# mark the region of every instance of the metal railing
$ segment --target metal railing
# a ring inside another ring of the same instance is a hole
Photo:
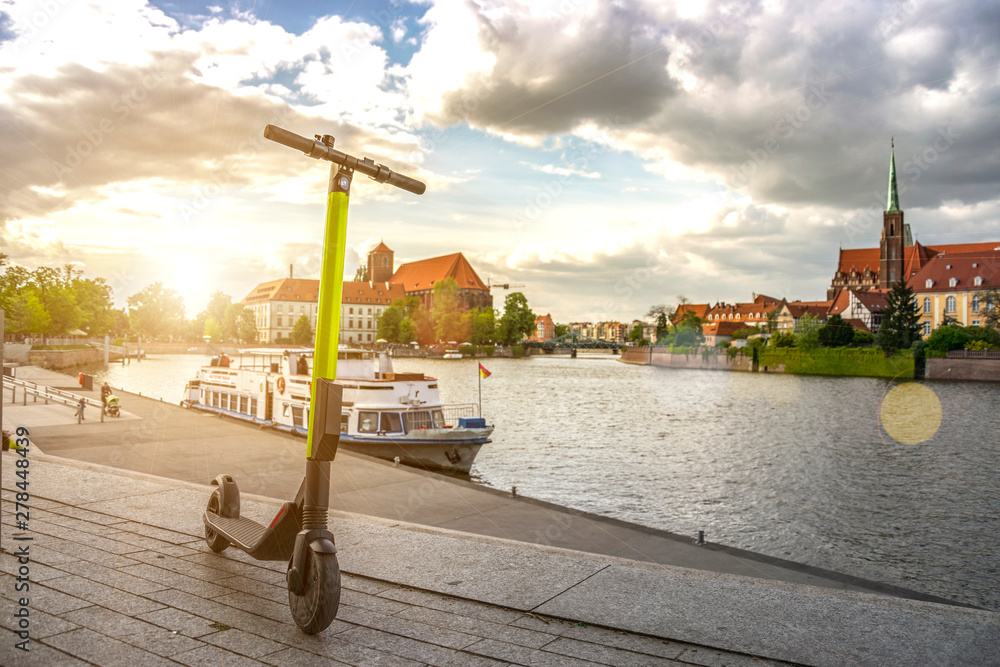
[[[952,350],[947,352],[947,358],[993,358],[1000,359],[1000,350]]]
[[[476,404],[454,404],[442,407],[441,410],[444,416],[445,424],[453,427],[458,426],[460,418],[467,417],[475,417],[479,416]]]
[[[22,392],[22,406],[26,406],[29,394],[33,397],[33,403],[37,403],[40,397],[47,406],[50,402],[77,409],[78,423],[82,420],[82,416],[79,412],[80,402],[83,401],[85,406],[98,409],[100,416],[100,421],[104,422],[104,411],[102,402],[75,394],[64,390],[7,376],[2,376],[2,391],[11,390],[12,394],[11,402],[16,403],[18,388]]]

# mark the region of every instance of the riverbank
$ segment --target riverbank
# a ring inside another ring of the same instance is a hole
[[[813,375],[893,378],[912,378],[914,374],[914,360],[908,350],[887,358],[879,349],[818,348],[813,350],[802,350],[795,348],[703,348],[677,354],[668,347],[647,346],[626,349],[619,360],[626,363],[664,367],[747,372],[783,373]]]

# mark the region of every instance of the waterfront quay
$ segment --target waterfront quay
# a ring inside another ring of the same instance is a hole
[[[121,392],[126,414],[119,420],[77,422],[65,406],[13,403],[5,391],[4,428],[26,426],[31,433],[32,571],[32,650],[30,657],[16,652],[13,548],[16,453],[3,454],[4,541],[2,596],[6,631],[0,637],[0,664],[310,664],[321,657],[350,664],[674,664],[762,664],[840,664],[987,664],[996,657],[1000,636],[997,614],[948,604],[886,586],[784,562],[581,513],[341,451],[333,465],[331,522],[338,541],[345,588],[338,620],[317,638],[297,632],[286,608],[282,564],[258,563],[231,549],[220,555],[210,553],[202,538],[201,516],[210,491],[205,482],[226,471],[240,482],[246,515],[266,521],[295,489],[302,474],[302,440]],[[67,387],[76,379],[21,367],[17,377]]]

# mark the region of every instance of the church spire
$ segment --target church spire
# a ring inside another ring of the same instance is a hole
[[[899,200],[897,186],[895,165],[894,156],[894,137],[891,141],[891,146],[890,169],[886,212],[890,212],[899,211]]]

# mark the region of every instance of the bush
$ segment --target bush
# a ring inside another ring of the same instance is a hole
[[[525,357],[525,348],[520,345],[515,345],[511,347],[513,357],[516,358]]]
[[[791,332],[781,332],[783,333],[774,334],[770,340],[770,346],[778,348],[790,348],[795,346],[795,335]]]
[[[870,347],[874,345],[875,341],[875,336],[871,332],[859,329],[854,331],[852,342],[853,347]]]

